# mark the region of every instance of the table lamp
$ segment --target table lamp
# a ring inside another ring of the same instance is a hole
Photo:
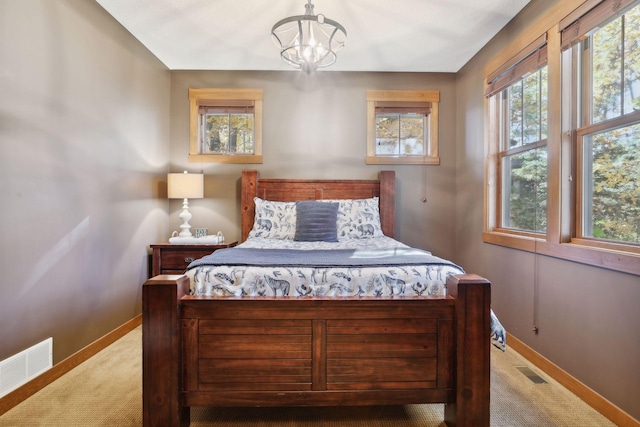
[[[170,173],[167,175],[168,189],[168,199],[183,199],[183,208],[178,217],[184,222],[180,225],[181,230],[179,234],[180,237],[192,237],[191,229],[189,222],[192,216],[188,209],[188,199],[203,198],[204,174],[190,174],[186,171],[183,173]]]

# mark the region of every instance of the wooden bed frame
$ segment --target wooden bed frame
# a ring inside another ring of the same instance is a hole
[[[312,297],[237,297],[214,298],[190,296],[188,277],[179,275],[161,275],[150,279],[143,285],[143,420],[145,426],[188,426],[191,406],[236,407],[259,406],[337,406],[445,403],[445,422],[450,426],[489,426],[490,353],[490,282],[476,275],[451,276],[447,281],[447,297],[354,297],[334,298]],[[242,241],[246,239],[255,215],[254,196],[279,201],[379,197],[382,227],[386,235],[394,237],[395,174],[388,171],[381,172],[379,180],[317,180],[259,179],[256,171],[244,171],[242,175]]]

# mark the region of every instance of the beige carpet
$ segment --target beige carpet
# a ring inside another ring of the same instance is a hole
[[[141,401],[141,326],[0,417],[0,426],[29,426],[64,427],[107,426],[111,427],[140,426],[142,422]],[[518,354],[509,349],[504,353],[492,347],[491,358],[491,426],[518,427],[522,426],[541,427],[565,426],[572,427],[597,427],[614,426],[609,421],[553,380],[543,375]],[[443,405],[408,405],[385,407],[295,408],[233,408],[225,409],[191,408],[192,427],[284,427],[443,427]],[[536,385],[515,367],[528,366],[548,382]]]

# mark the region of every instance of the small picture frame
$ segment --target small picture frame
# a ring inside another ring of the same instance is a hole
[[[207,228],[195,228],[194,230],[194,234],[196,238],[199,238],[207,236],[208,230]]]

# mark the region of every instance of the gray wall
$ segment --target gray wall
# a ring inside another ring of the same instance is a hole
[[[158,195],[168,167],[170,72],[95,2],[84,0],[0,0],[0,198],[2,202],[0,221],[0,361],[50,336],[54,337],[54,364],[139,314],[141,309],[141,284],[147,276],[147,245],[165,238],[168,224],[166,193]]]
[[[186,169],[192,172],[205,170],[205,200],[190,200],[190,210],[193,214],[192,225],[206,227],[211,231],[221,230],[229,241],[240,237],[240,196],[238,184],[242,169],[253,168],[265,177],[336,178],[375,179],[379,170],[395,170],[398,190],[396,237],[408,244],[429,250],[442,257],[454,258],[454,226],[451,215],[455,201],[455,175],[456,95],[454,74],[337,72],[323,71],[310,76],[297,72],[173,71],[171,99],[171,169],[176,172]],[[234,165],[198,163],[188,163],[189,136],[188,131],[189,109],[188,92],[189,88],[234,87],[259,88],[264,90],[263,113],[263,145],[264,163],[255,165]],[[365,165],[366,147],[366,89],[413,90],[440,90],[439,147],[441,166]],[[171,201],[171,228],[177,230],[180,223],[177,217],[181,207],[181,201]],[[428,198],[427,204],[420,201],[424,193]]]
[[[165,172],[186,170],[206,172],[205,199],[191,201],[192,225],[223,231],[229,240],[239,238],[239,179],[242,168],[255,168],[268,177],[375,178],[380,169],[396,170],[398,183],[397,239],[458,262],[468,271],[484,275],[493,282],[493,306],[509,332],[638,419],[640,341],[636,330],[640,320],[640,278],[633,276],[482,243],[483,141],[483,65],[524,29],[529,21],[554,5],[554,1],[536,0],[456,75],[411,73],[343,73],[327,71],[310,76],[295,72],[241,72],[169,71],[96,3],[84,0],[0,0],[0,193],[2,197],[0,259],[0,360],[53,335],[56,362],[140,313],[140,287],[147,275],[147,246],[167,239],[170,229],[178,229],[179,201],[166,202]],[[264,89],[264,163],[259,165],[188,164],[188,87],[255,87]],[[366,166],[366,89],[440,89],[440,166]],[[538,275],[538,336],[531,333],[533,318],[533,277]],[[420,200],[425,193],[429,201],[424,205]]]
[[[457,177],[456,260],[468,270],[486,276],[492,283],[492,306],[507,330],[519,339],[579,380],[636,418],[640,420],[640,407],[637,400],[640,395],[640,342],[638,330],[640,323],[640,277],[484,243],[481,239],[483,220],[483,165],[484,153],[483,78],[482,71],[485,64],[524,30],[529,24],[557,2],[535,0],[457,74]],[[536,285],[538,290],[537,312],[534,313],[534,289]],[[534,314],[537,316],[538,335],[533,334]]]

